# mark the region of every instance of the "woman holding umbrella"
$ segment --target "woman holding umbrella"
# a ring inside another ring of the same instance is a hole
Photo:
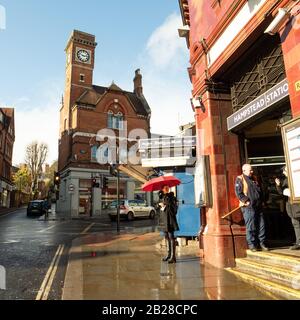
[[[167,256],[163,258],[163,261],[168,261],[168,263],[176,263],[176,244],[174,235],[174,231],[180,230],[179,229],[176,217],[177,211],[177,200],[173,192],[169,192],[169,186],[166,185],[162,187],[160,195],[160,202],[159,204],[161,208],[161,219],[162,231],[164,232],[165,238],[167,242],[167,247],[168,251]]]
[[[177,211],[177,200],[173,192],[168,192],[171,190],[168,188],[181,184],[181,181],[177,178],[173,176],[159,176],[161,177],[154,178],[147,182],[142,186],[142,190],[150,192],[160,190],[160,200],[159,204],[161,213],[161,226],[165,236],[167,243],[168,247],[168,251],[167,256],[163,258],[163,261],[168,261],[168,263],[176,263],[176,244],[174,234],[174,232],[179,230],[179,228],[176,217]]]

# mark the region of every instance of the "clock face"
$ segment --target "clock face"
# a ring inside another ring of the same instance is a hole
[[[89,61],[90,57],[90,56],[89,52],[83,49],[81,49],[77,51],[77,57],[80,61],[85,63]]]

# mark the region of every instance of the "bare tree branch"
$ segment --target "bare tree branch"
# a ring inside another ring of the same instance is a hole
[[[42,167],[46,160],[48,153],[48,146],[44,143],[39,143],[35,141],[30,144],[26,147],[25,161],[28,166],[29,169],[31,174],[32,186],[31,190],[34,194],[36,192],[38,185],[38,179],[40,176],[42,172]]]

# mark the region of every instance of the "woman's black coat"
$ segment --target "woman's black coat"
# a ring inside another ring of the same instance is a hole
[[[165,206],[164,210],[160,212],[160,224],[162,231],[167,232],[173,232],[179,230],[179,228],[176,216],[177,212],[177,200],[173,192],[172,192],[163,196],[162,202],[163,202]]]
[[[289,200],[289,198],[285,196],[286,204],[286,209],[287,213],[289,216],[291,218],[299,220],[300,218],[300,205],[298,204],[292,204]],[[289,188],[288,183],[288,179],[286,178],[285,177],[280,186],[278,186],[276,185],[277,190],[280,195],[283,195],[283,191],[285,188]]]

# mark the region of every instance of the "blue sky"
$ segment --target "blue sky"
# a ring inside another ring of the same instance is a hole
[[[191,87],[187,73],[189,54],[184,40],[177,37],[177,29],[181,24],[178,4],[178,0],[111,0],[81,0],[0,0],[0,4],[6,9],[6,28],[0,31],[0,106],[11,106],[16,108],[16,140],[14,152],[14,164],[22,162],[26,145],[34,140],[42,141],[48,143],[50,151],[48,161],[50,162],[57,158],[57,149],[59,110],[59,105],[64,86],[65,46],[71,31],[75,29],[95,34],[97,43],[94,83],[100,85],[109,85],[113,80],[123,89],[132,91],[133,87],[132,81],[135,69],[140,68],[143,75],[144,93],[152,109],[151,131],[174,135],[178,130],[178,125],[194,120],[189,102]],[[167,116],[169,121],[165,122]]]

